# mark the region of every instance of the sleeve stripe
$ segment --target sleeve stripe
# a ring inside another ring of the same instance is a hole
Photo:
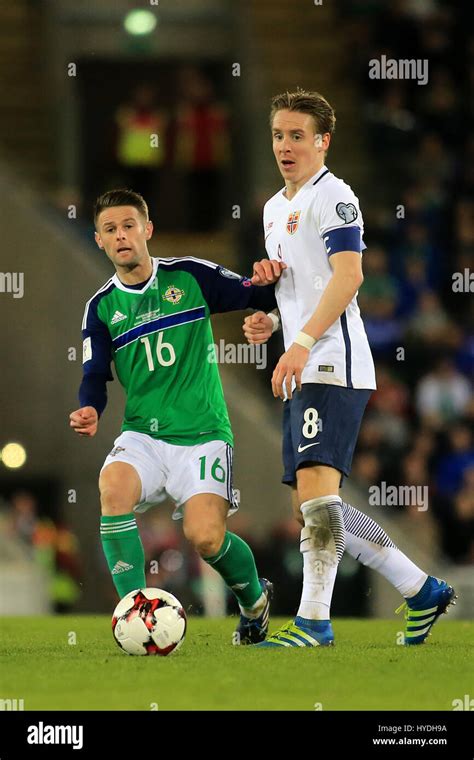
[[[191,261],[199,263],[204,265],[212,269],[217,269],[219,265],[212,262],[191,256],[186,257],[168,258],[159,258],[159,266],[165,265],[170,264],[168,265],[174,264],[185,261]]]
[[[113,282],[113,278],[110,278],[87,302],[85,306],[84,314],[83,318],[82,327],[83,330],[87,328],[87,321],[90,305],[96,296],[98,295],[108,288]]]
[[[340,317],[340,321],[343,337],[345,348],[346,377],[346,383],[348,388],[353,388],[352,377],[352,352],[351,341],[348,327],[346,310]]]

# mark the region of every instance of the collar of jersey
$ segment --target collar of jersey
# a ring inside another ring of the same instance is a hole
[[[130,287],[121,282],[119,278],[117,273],[113,276],[112,281],[116,287],[123,291],[134,294],[141,294],[145,292],[151,285],[154,280],[158,267],[158,258],[152,257],[153,267],[152,273],[150,277],[141,289]]]
[[[291,200],[288,199],[285,193],[286,187],[282,189],[282,195],[285,200],[289,203],[293,203],[293,202],[300,192],[311,185],[315,184],[318,180],[325,172],[329,172],[328,168],[324,164],[319,171],[314,175],[302,186]]]

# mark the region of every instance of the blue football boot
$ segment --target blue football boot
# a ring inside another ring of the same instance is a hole
[[[297,616],[294,621],[290,621],[279,629],[266,640],[256,646],[260,647],[306,647],[329,646],[334,645],[334,635],[330,621],[309,621]]]
[[[406,645],[415,645],[423,643],[431,632],[432,627],[442,613],[447,613],[450,605],[455,605],[457,597],[453,588],[444,581],[429,575],[420,591],[413,597],[407,599],[395,612],[399,613],[404,608],[406,621],[404,643]]]

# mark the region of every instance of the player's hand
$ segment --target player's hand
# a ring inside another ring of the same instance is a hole
[[[87,406],[75,411],[70,414],[70,425],[79,435],[92,437],[96,434],[98,426],[98,414],[96,408],[89,406]]]
[[[246,317],[243,324],[243,329],[245,336],[250,344],[261,344],[267,342],[272,335],[273,323],[270,317],[263,311],[258,311]]]
[[[287,264],[281,261],[275,260],[264,259],[253,264],[253,274],[251,281],[253,285],[262,286],[272,284],[278,281],[283,271],[287,268]]]
[[[309,354],[309,350],[298,344],[293,343],[288,350],[281,357],[273,373],[272,380],[272,390],[275,398],[280,398],[283,400],[292,398],[292,379],[295,378],[297,391],[301,391],[301,380],[303,370],[308,360]]]

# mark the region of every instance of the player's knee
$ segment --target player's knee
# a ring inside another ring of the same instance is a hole
[[[315,466],[302,467],[297,470],[297,491],[298,499],[300,504],[327,494],[338,494],[340,483],[341,473],[333,467],[322,465],[313,465]]]
[[[113,516],[128,513],[132,511],[136,503],[132,496],[127,494],[122,487],[117,483],[109,482],[105,479],[99,478],[99,486],[102,515]]]
[[[99,477],[99,488],[102,514],[110,516],[125,514],[131,512],[140,499],[141,491],[141,483],[137,473],[132,467],[124,463],[115,463],[103,469]]]
[[[201,557],[205,558],[217,555],[224,541],[225,529],[220,526],[215,525],[213,526],[203,526],[189,527],[185,532],[186,537],[194,547]]]

